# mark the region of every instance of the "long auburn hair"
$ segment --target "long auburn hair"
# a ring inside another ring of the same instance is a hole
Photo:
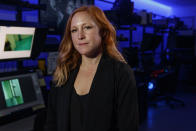
[[[68,20],[67,23],[65,32],[63,38],[59,47],[59,55],[57,59],[57,66],[55,72],[54,71],[53,81],[56,85],[57,86],[61,86],[66,83],[67,80],[71,71],[76,68],[79,63],[80,58],[81,60],[81,55],[77,52],[73,45],[71,35],[71,22],[74,15],[79,12],[87,12],[96,23],[98,25],[101,38],[102,38],[102,47],[105,52],[111,57],[115,59],[126,63],[125,59],[123,57],[119,51],[117,50],[116,43],[116,32],[114,28],[107,18],[102,10],[95,6],[91,5],[92,6],[83,6],[78,8],[70,15]]]

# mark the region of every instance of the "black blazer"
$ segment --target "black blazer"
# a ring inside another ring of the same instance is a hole
[[[108,56],[109,55],[104,54],[101,59],[98,65],[97,71],[94,77],[89,94],[88,113],[84,122],[84,131],[138,131],[138,114],[137,93],[135,81],[133,72],[130,67],[126,64],[115,60]],[[79,69],[78,67],[72,71],[68,80],[64,86],[60,87],[56,87],[52,89],[50,93],[49,98],[47,113],[47,120],[45,130],[48,131],[70,131],[70,101],[72,89],[76,77]]]

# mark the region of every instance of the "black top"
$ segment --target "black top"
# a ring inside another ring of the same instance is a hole
[[[88,98],[87,110],[85,115],[84,128],[85,131],[138,131],[138,117],[137,94],[137,90],[135,82],[133,70],[126,64],[116,60],[104,53],[98,65],[96,73],[94,77]],[[71,99],[73,88],[74,82],[79,70],[79,66],[70,72],[70,76],[65,84],[59,87],[52,87],[50,91],[47,110],[47,120],[45,128],[45,131],[70,131],[71,122],[70,117],[71,119],[70,107],[71,109]]]
[[[71,102],[70,113],[71,111],[70,118],[70,125],[71,123],[70,127],[71,131],[83,131],[84,129],[84,124],[87,105],[88,98],[88,94],[84,95],[78,95],[74,87],[72,88],[74,88],[72,92]]]

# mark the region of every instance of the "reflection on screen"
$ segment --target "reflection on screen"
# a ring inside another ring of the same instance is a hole
[[[6,80],[1,82],[3,90],[4,98],[6,102],[6,106],[9,107],[15,106],[21,104],[25,103],[24,102],[23,97],[21,92],[21,88],[19,82],[19,80],[18,79],[15,79],[11,80]]]

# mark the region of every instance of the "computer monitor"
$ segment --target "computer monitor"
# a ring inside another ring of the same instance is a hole
[[[0,26],[0,60],[7,59],[25,58],[29,58],[31,56],[33,44],[34,42],[33,43],[35,32],[35,27],[24,27],[6,26]]]
[[[1,77],[0,78],[0,118],[4,116],[8,115],[21,110],[38,106],[44,106],[44,103],[41,91],[39,84],[37,73],[29,73],[27,74],[22,74],[13,76]]]

